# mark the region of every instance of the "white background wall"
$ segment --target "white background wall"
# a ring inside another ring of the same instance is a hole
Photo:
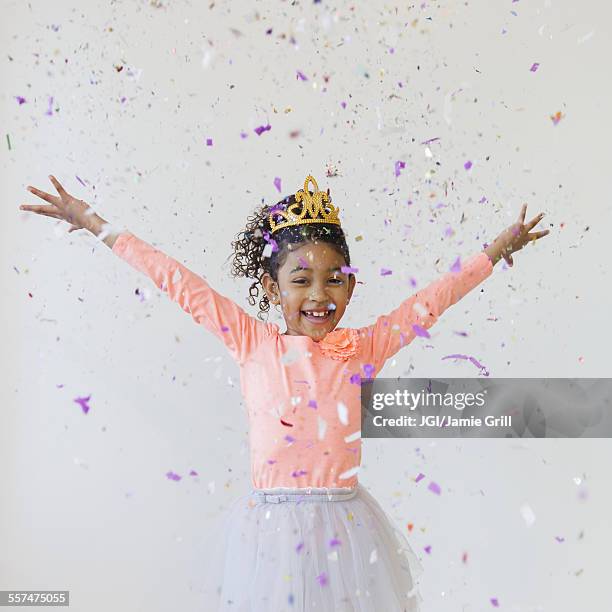
[[[246,300],[248,281],[229,276],[230,242],[255,206],[297,191],[311,172],[337,203],[362,282],[341,326],[367,325],[414,291],[447,270],[457,256],[468,257],[515,220],[524,201],[529,219],[544,210],[550,235],[516,255],[512,270],[500,263],[486,282],[443,316],[427,342],[420,337],[385,366],[382,376],[477,376],[473,364],[440,359],[451,352],[474,355],[497,377],[604,377],[610,375],[610,118],[610,7],[597,1],[395,3],[251,2],[1,0],[1,111],[2,350],[0,405],[0,589],[70,589],[73,611],[198,610],[197,586],[204,539],[231,501],[249,490],[247,431],[236,366],[219,342],[90,234],[67,234],[67,224],[17,211],[20,203],[35,203],[27,184],[51,191],[50,173],[104,216],[180,260],[254,315]],[[361,480],[402,528],[415,524],[409,538],[426,569],[422,581],[425,612],[488,611],[493,596],[506,611],[605,612],[612,607],[609,580],[612,447],[609,440],[365,440]],[[443,487],[439,497],[413,481],[420,470]],[[90,395],[91,411],[85,416],[73,398]],[[529,526],[520,510],[528,505],[536,520]],[[179,483],[165,478],[169,469],[184,476]],[[253,129],[270,123],[271,129],[258,136]],[[395,161],[407,164],[396,178]]]

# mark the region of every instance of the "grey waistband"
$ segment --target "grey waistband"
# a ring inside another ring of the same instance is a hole
[[[252,497],[257,501],[271,503],[313,501],[344,501],[353,498],[357,493],[357,487],[351,488],[322,488],[311,487],[307,488],[285,488],[263,489],[252,489]]]

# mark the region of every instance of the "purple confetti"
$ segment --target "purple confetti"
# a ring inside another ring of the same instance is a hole
[[[349,266],[341,266],[341,272],[345,274],[358,273],[358,268]]]
[[[555,536],[555,538],[559,543],[560,541],[560,543],[565,541],[565,538],[559,536]]]
[[[405,168],[405,164],[406,165],[404,161],[396,161],[395,163],[394,172],[396,177],[400,176],[400,170]]]
[[[423,473],[419,473],[415,479],[416,484],[417,483],[424,478],[425,478],[425,475]]]
[[[347,105],[348,104],[344,101],[341,102],[341,106],[344,110],[345,109]]]
[[[417,324],[413,324],[412,327],[416,335],[422,337],[429,338],[431,337],[427,330],[423,327]]]
[[[434,494],[439,495],[441,494],[441,490],[439,485],[435,482],[431,481],[428,486],[428,490],[432,491]]]
[[[392,270],[384,268],[381,268],[380,275],[383,276],[387,276],[392,274]]]
[[[207,138],[206,141],[206,145],[208,146],[212,146],[213,144],[213,139],[211,138]]]
[[[278,191],[279,193],[281,190],[281,178],[277,177],[275,177],[274,181],[274,185]]]
[[[316,409],[318,408],[317,403],[315,400],[309,400],[307,407],[310,407]]]
[[[361,377],[359,373],[356,373],[350,376],[350,383],[353,384],[361,385]]]
[[[189,473],[190,476],[198,476],[198,475],[197,471],[193,470],[192,469]]]
[[[176,481],[182,480],[181,479],[182,477],[172,471],[170,471],[166,473],[166,477],[171,480]]]
[[[375,370],[375,367],[371,364],[364,364],[363,367],[364,372],[367,379],[371,378]]]
[[[327,576],[325,572],[323,572],[315,578],[318,581],[321,586],[324,586],[328,584],[328,580]]]
[[[291,476],[295,478],[300,476],[308,474],[308,472],[303,470],[298,470],[300,471],[296,471],[292,472]]]
[[[454,359],[463,359],[468,360],[478,367],[482,370],[485,376],[489,376],[489,373],[485,366],[481,364],[474,358],[470,356],[466,355],[456,354],[451,354],[453,355],[448,355],[441,358],[442,360],[451,358]]]
[[[15,96],[15,99],[18,101],[19,105],[26,103],[26,99],[24,97],[20,96]]]
[[[499,607],[499,603],[497,598],[491,598],[490,600],[491,604],[495,607]]]
[[[295,77],[300,79],[303,81],[307,81],[308,79],[301,71],[297,70],[296,73],[297,76]]]
[[[299,265],[304,268],[307,269],[309,269],[309,263],[305,258],[301,257],[299,257],[298,260]]]
[[[78,181],[85,187],[87,186],[85,182],[77,175],[75,175]]]
[[[48,104],[48,108],[45,114],[52,117],[53,113],[52,107],[53,103],[53,97],[49,97]]]
[[[271,126],[272,125],[268,124],[265,126],[259,126],[253,130],[258,134],[256,135],[261,135],[263,132],[271,130]]]
[[[74,399],[74,402],[78,403],[81,407],[84,414],[88,414],[90,407],[88,403],[91,397],[91,393],[89,396],[85,397],[79,397]]]
[[[291,443],[295,442],[295,438],[289,435],[287,435],[283,438],[288,442]]]
[[[460,257],[457,257],[457,258],[450,268],[450,272],[457,273],[461,271],[461,268]]]
[[[531,72],[536,72],[538,69],[540,64],[538,63],[533,63],[530,69]]]
[[[472,167],[472,163],[471,161],[467,161],[466,163],[465,161],[464,167],[467,171],[468,170]]]
[[[299,553],[304,547],[304,542],[302,541],[297,545],[295,550]]]
[[[427,545],[429,546],[425,546],[424,549],[427,554],[429,554],[431,553],[431,549],[432,549],[431,545]]]
[[[428,144],[432,142],[436,141],[440,139],[440,137],[435,137],[428,140],[422,142],[419,144],[424,144],[422,145]]]
[[[332,538],[329,542],[329,546],[331,547],[338,546],[342,545],[340,540],[336,538]]]

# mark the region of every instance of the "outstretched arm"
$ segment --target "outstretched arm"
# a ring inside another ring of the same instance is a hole
[[[502,257],[512,266],[512,253],[521,249],[530,242],[534,242],[550,232],[547,230],[528,233],[544,216],[542,212],[525,225],[526,204],[524,204],[517,222],[511,225],[498,236],[493,243],[467,261],[458,272],[449,272],[400,304],[398,308],[387,315],[380,316],[373,325],[359,329],[364,348],[363,357],[368,363],[374,366],[376,374],[382,368],[386,360],[411,341],[418,335],[428,337],[427,329],[431,327],[445,310],[458,301],[490,275],[493,267]]]

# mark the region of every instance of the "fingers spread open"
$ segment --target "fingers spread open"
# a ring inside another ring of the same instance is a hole
[[[52,204],[57,204],[60,199],[58,196],[54,196],[29,185],[28,189],[31,193]]]
[[[50,175],[49,178],[53,184],[57,191],[61,197],[64,197],[68,195],[64,188],[54,176]]]

